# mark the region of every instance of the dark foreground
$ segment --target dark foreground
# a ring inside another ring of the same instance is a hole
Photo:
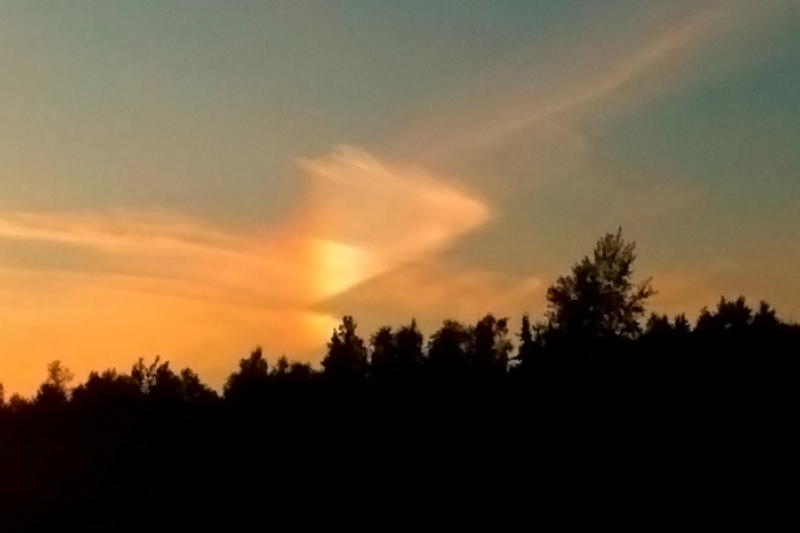
[[[267,524],[306,527],[319,520],[345,520],[377,527],[392,525],[366,518],[382,509],[390,524],[424,514],[427,507],[463,520],[494,508],[507,518],[510,512],[546,512],[552,501],[562,506],[619,495],[629,506],[657,490],[692,500],[710,490],[752,491],[754,484],[788,471],[784,462],[796,425],[797,344],[792,355],[779,350],[756,357],[734,353],[666,355],[555,359],[493,377],[465,375],[457,379],[434,379],[423,374],[407,382],[376,384],[368,380],[344,385],[323,381],[251,390],[247,399],[206,397],[188,400],[183,396],[108,389],[88,399],[74,394],[72,401],[0,411],[0,503],[3,531],[153,531],[217,526],[226,530],[263,529]]]

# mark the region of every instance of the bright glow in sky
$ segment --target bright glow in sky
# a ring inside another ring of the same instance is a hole
[[[0,5],[0,318],[0,379],[8,391],[31,393],[44,376],[46,362],[59,358],[83,380],[90,369],[127,368],[139,357],[163,356],[177,367],[190,365],[215,387],[257,343],[270,354],[317,361],[338,317],[353,313],[366,334],[383,324],[406,322],[414,315],[428,333],[447,317],[473,321],[488,311],[513,317],[543,312],[545,288],[584,254],[603,233],[618,228],[639,244],[638,272],[655,280],[654,310],[694,314],[723,295],[769,300],[785,318],[800,318],[800,46],[800,3],[792,0],[524,1],[298,1],[277,3],[158,0],[52,3],[9,0]]]

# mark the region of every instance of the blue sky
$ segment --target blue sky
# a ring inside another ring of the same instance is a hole
[[[800,209],[800,4],[792,1],[413,1],[23,1],[0,2],[0,316],[14,333],[0,343],[0,377],[10,389],[28,390],[38,379],[56,344],[79,376],[90,368],[128,365],[140,356],[162,355],[219,381],[248,349],[260,342],[269,352],[316,360],[335,318],[354,313],[365,331],[417,317],[429,333],[445,317],[473,320],[486,311],[517,317],[526,310],[537,316],[545,309],[544,289],[590,249],[599,236],[618,227],[639,244],[639,273],[655,278],[654,310],[695,313],[724,295],[770,300],[784,317],[800,318]]]

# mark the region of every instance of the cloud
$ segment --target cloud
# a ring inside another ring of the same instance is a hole
[[[232,297],[238,294],[259,294],[264,279],[278,278],[288,282],[271,289],[267,299],[272,304],[300,304],[310,301],[312,296],[296,289],[304,285],[303,273],[290,266],[303,256],[309,244],[296,236],[275,232],[265,236],[264,232],[242,235],[228,233],[201,221],[164,214],[113,211],[102,213],[0,213],[0,236],[9,239],[69,245],[92,252],[96,256],[95,274],[117,274],[149,282],[153,286],[195,285],[197,294],[212,292],[221,297]]]
[[[503,316],[542,311],[544,306],[542,279],[534,275],[523,277],[474,268],[461,268],[448,264],[440,259],[433,258],[393,270],[322,304],[319,308],[324,312],[341,309],[348,309],[360,316],[367,317],[365,323],[369,328],[378,327],[390,320],[395,323],[415,317],[424,331],[431,331],[439,326],[444,317],[473,322],[489,312]]]
[[[778,11],[784,2],[752,2],[741,0],[732,0],[725,2],[715,2],[659,28],[635,48],[624,52],[614,51],[604,58],[595,50],[593,64],[576,76],[558,83],[552,83],[544,90],[523,90],[521,96],[509,96],[499,104],[492,102],[458,110],[458,114],[443,118],[439,124],[426,124],[406,137],[404,141],[410,143],[409,153],[414,153],[416,158],[429,164],[470,158],[508,140],[511,136],[535,127],[550,129],[564,126],[565,122],[579,114],[584,115],[597,113],[602,106],[631,105],[640,101],[643,96],[663,89],[670,79],[678,79],[689,59],[699,50],[756,20]],[[514,64],[513,69],[516,74],[534,69],[539,65]]]
[[[118,260],[102,262],[107,269],[123,269],[130,262],[156,279],[204,279],[212,286],[247,291],[258,290],[255,281],[273,278],[288,282],[285,297],[275,298],[282,290],[273,286],[265,299],[308,304],[334,295],[383,272],[451,246],[459,237],[490,220],[489,209],[482,200],[448,180],[417,170],[388,165],[362,149],[343,147],[325,156],[300,161],[308,183],[305,197],[295,219],[280,230],[259,229],[240,233],[226,232],[205,222],[168,214],[119,210],[102,213],[54,213],[0,212],[0,238],[57,243],[88,249]]]
[[[451,246],[462,235],[486,223],[490,218],[490,211],[484,200],[458,186],[454,181],[414,168],[386,164],[362,149],[343,147],[323,157],[304,160],[300,163],[311,178],[305,205],[305,222],[318,242],[317,270],[320,281],[318,289],[323,296],[329,297],[401,265],[418,260]]]
[[[79,375],[97,366],[130,364],[135,357],[170,352],[175,360],[209,372],[208,379],[218,385],[234,363],[223,366],[204,359],[217,347],[216,361],[265,341],[265,349],[297,355],[319,355],[320,349],[337,320],[315,309],[316,305],[375,277],[448,248],[464,234],[487,222],[491,211],[482,199],[448,179],[416,169],[387,163],[362,149],[345,146],[321,157],[301,160],[300,169],[308,184],[295,216],[280,228],[254,228],[233,233],[203,221],[169,214],[119,210],[89,213],[0,212],[0,240],[53,245],[52,258],[57,264],[60,245],[87,252],[84,268],[22,269],[0,262],[0,316],[14,333],[0,338],[1,353],[16,353],[41,370],[49,359],[64,357]],[[26,375],[22,381],[33,386],[33,367],[23,372],[9,359],[0,360],[0,376]],[[50,344],[55,339],[62,351],[56,355]],[[127,362],[108,353],[114,350],[128,358]]]

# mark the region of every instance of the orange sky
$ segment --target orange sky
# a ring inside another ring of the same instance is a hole
[[[591,249],[598,237],[622,225],[625,237],[638,243],[637,273],[655,278],[654,310],[693,315],[722,296],[768,300],[790,319],[800,313],[798,175],[799,4],[790,0],[684,2],[680,1],[448,2],[395,3],[354,0],[345,4],[322,2],[307,10],[298,2],[253,5],[155,2],[39,6],[33,2],[0,4],[0,125],[0,379],[7,392],[34,393],[51,360],[61,359],[82,381],[90,370],[112,367],[125,371],[140,357],[169,359],[175,368],[190,366],[215,388],[258,343],[271,360],[281,355],[317,362],[340,315],[354,314],[364,337],[379,326],[416,319],[428,334],[446,317],[473,322],[488,311],[517,320],[524,311],[541,317],[546,287]]]
[[[324,157],[303,161],[299,169],[308,183],[296,217],[281,228],[231,234],[197,221],[162,214],[127,212],[91,213],[0,213],[0,237],[23,242],[65,246],[84,258],[80,269],[0,270],[0,287],[5,303],[0,314],[8,332],[0,339],[0,353],[15,355],[0,359],[0,376],[29,394],[39,382],[46,362],[60,357],[80,377],[93,369],[111,367],[126,369],[139,357],[161,355],[177,367],[189,365],[217,387],[245,353],[261,342],[269,353],[317,359],[338,319],[314,310],[320,304],[368,280],[405,264],[416,262],[452,244],[460,235],[488,221],[489,209],[479,198],[439,177],[382,162],[361,149],[342,148]]]

